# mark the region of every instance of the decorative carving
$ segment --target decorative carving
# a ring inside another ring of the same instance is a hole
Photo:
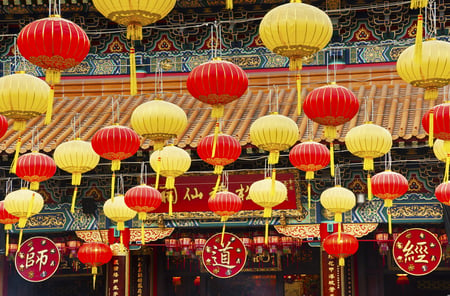
[[[76,231],[76,236],[86,242],[99,242],[108,243],[108,230],[86,230],[82,231]],[[170,236],[174,230],[174,228],[163,228],[165,229],[158,228],[154,228],[148,229],[148,228],[144,230],[145,241],[148,242],[155,241]],[[130,228],[130,242],[141,241],[141,228]]]
[[[291,225],[283,227],[283,226],[278,225],[274,227],[279,233],[284,235],[302,239],[310,238],[315,237],[320,237],[320,224],[306,224],[304,225]],[[343,231],[347,233],[351,234],[357,237],[362,237],[368,234],[376,229],[379,223],[343,223]]]

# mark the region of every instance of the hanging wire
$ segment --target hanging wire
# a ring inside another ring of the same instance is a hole
[[[34,126],[32,130],[32,137],[31,141],[32,145],[32,151],[39,151],[39,132],[38,132],[36,127]]]
[[[328,85],[330,81],[329,80],[329,63],[330,53],[330,49],[325,51],[326,68],[326,81]]]
[[[123,195],[124,193],[124,181],[123,176],[121,173],[117,178],[116,195]]]
[[[436,1],[434,0],[428,0],[428,5],[425,9],[425,15],[424,22],[426,22],[425,29],[425,36],[428,38],[435,38],[437,35],[437,14]]]
[[[56,15],[60,15],[61,13],[61,4],[59,0],[49,0],[49,16]],[[52,8],[53,6],[53,10]]]
[[[392,160],[391,155],[391,151],[389,151],[389,152],[385,154],[385,170],[391,170]]]
[[[337,73],[336,62],[336,53],[337,55],[336,51],[338,50],[334,50],[333,60],[334,58],[334,63],[333,67],[334,71],[333,81],[336,82],[337,78],[337,74],[336,71]]]
[[[222,187],[227,190],[228,190],[229,184],[229,175],[227,171],[223,171],[222,176]]]
[[[159,60],[156,66],[155,75],[155,96],[158,97],[158,95],[162,96],[163,94],[163,67],[161,66],[162,60]]]
[[[111,110],[112,108],[111,112],[112,120],[111,119],[113,125],[115,122],[115,117],[114,102],[115,104],[114,96],[112,96],[111,99]]]
[[[336,164],[335,167],[335,176],[334,178],[335,186],[341,186],[341,180],[340,169],[339,164]]]
[[[140,184],[146,184],[147,174],[147,167],[144,161],[142,162],[141,163],[141,167],[140,180]]]
[[[9,178],[6,180],[5,189],[5,196],[11,192],[12,192],[13,186],[12,180],[13,179]]]

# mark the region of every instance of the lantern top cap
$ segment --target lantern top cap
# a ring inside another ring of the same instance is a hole
[[[61,15],[57,14],[53,14],[53,15],[48,16],[51,18],[61,18]]]

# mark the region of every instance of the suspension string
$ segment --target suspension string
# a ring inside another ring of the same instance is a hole
[[[337,76],[336,59],[336,50],[334,50],[334,56],[333,54],[334,63],[333,67],[334,71],[334,82],[336,83]]]
[[[222,27],[220,21],[217,26],[217,29],[216,30],[218,34],[218,40],[219,54],[220,58],[222,55],[222,46],[223,48],[222,41]]]
[[[340,172],[340,168],[338,164],[336,164],[335,169],[335,176],[334,180],[335,182],[335,186],[341,186],[341,179]]]
[[[326,68],[326,79],[328,85],[330,83],[329,78],[329,67],[330,51],[328,50],[326,51],[325,52]]]
[[[116,123],[115,122],[115,117],[114,102],[114,98],[112,95],[111,100],[111,106],[112,124]]]
[[[145,181],[147,174],[147,168],[144,161],[142,162],[141,163],[141,169],[140,180],[140,184],[146,184],[146,179]]]
[[[12,183],[12,179],[10,178],[8,178],[6,182],[5,195],[6,195],[11,192],[12,192],[13,185]]]
[[[223,187],[224,189],[228,190],[229,182],[229,175],[227,171],[223,171],[222,181]]]

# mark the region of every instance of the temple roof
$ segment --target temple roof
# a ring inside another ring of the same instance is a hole
[[[40,150],[51,152],[61,143],[75,138],[74,127],[82,140],[90,140],[98,129],[113,124],[112,116],[119,114],[119,124],[129,126],[132,112],[139,105],[155,97],[155,76],[143,74],[138,80],[139,95],[127,96],[129,77],[105,77],[63,80],[56,88],[53,119],[47,127],[43,124],[45,115],[30,120],[22,137],[22,154],[32,149],[32,139],[40,142]],[[412,86],[402,81],[396,73],[394,64],[358,67],[349,67],[336,71],[336,82],[352,90],[360,101],[359,113],[349,122],[338,128],[339,142],[345,142],[346,131],[369,120],[388,129],[391,133],[394,141],[424,141],[427,136],[421,125],[421,119],[426,110],[437,102],[423,101],[423,90]],[[237,138],[243,146],[251,145],[249,130],[252,122],[256,119],[277,110],[281,114],[291,118],[299,125],[299,140],[304,141],[312,138],[316,141],[324,141],[323,127],[309,121],[304,114],[297,116],[297,93],[294,73],[284,69],[278,70],[248,72],[249,80],[249,90],[239,99],[225,106],[225,113],[222,122],[222,131]],[[179,146],[185,148],[195,148],[201,138],[213,133],[215,121],[210,117],[211,106],[200,102],[192,97],[186,89],[186,74],[164,75],[163,82],[164,90],[163,99],[178,105],[188,114],[188,128],[174,142]],[[312,89],[327,84],[327,72],[330,81],[334,79],[333,71],[322,68],[306,67],[302,72],[302,95],[303,99]],[[10,128],[1,140],[0,152],[13,153],[19,132]],[[142,139],[141,149],[152,149],[152,142]],[[120,104],[119,112],[112,110],[112,101]],[[12,120],[8,123],[12,126]]]

